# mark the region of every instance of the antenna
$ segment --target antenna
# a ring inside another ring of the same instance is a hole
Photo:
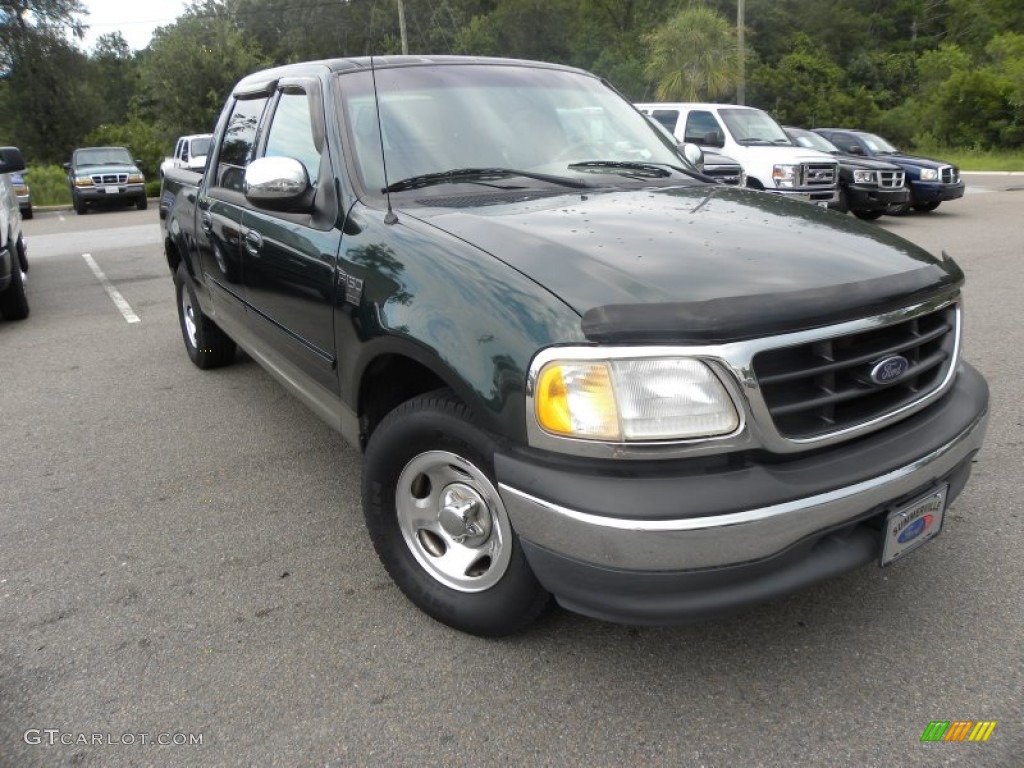
[[[377,124],[381,150],[381,157],[384,175],[384,191],[386,195],[387,205],[387,211],[384,220],[385,224],[392,225],[398,223],[398,218],[392,207],[390,196],[388,177],[383,135],[381,121],[381,116],[380,103],[375,74],[374,56],[371,54],[370,58],[371,74],[373,85],[375,106],[377,117]]]

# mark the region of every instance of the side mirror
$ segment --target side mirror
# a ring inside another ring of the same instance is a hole
[[[14,147],[0,147],[0,174],[21,171],[25,169],[25,162],[22,154],[18,148]]]
[[[264,157],[253,161],[245,170],[244,179],[244,195],[248,201],[259,207],[274,210],[296,212],[311,212],[314,192],[304,166],[296,159],[285,157]]]
[[[706,134],[702,143],[707,146],[720,147],[724,147],[724,137],[720,131],[711,131]]]
[[[846,149],[849,154],[854,155],[864,156],[866,154],[863,148],[859,145],[855,144],[850,144]]]
[[[682,152],[685,159],[699,171],[703,173],[704,169],[704,152],[698,145],[691,143],[684,143],[682,146]]]
[[[70,172],[71,168],[71,164],[70,162],[66,162],[62,164],[63,169],[66,171]]]

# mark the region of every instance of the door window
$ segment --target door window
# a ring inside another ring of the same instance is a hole
[[[267,102],[267,97],[237,101],[227,124],[218,155],[218,164],[215,185],[232,191],[243,192],[244,170],[253,158],[259,122]]]
[[[282,93],[273,116],[265,151],[265,156],[289,157],[298,160],[305,168],[311,184],[316,185],[319,176],[321,157],[316,147],[308,95],[300,92],[287,92]]]
[[[716,118],[709,111],[691,111],[687,117],[684,133],[684,141],[700,145],[720,147],[724,145],[724,138]],[[709,134],[714,134],[714,140],[709,140]]]

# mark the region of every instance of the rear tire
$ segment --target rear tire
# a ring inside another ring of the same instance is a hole
[[[19,255],[16,251],[11,256],[11,280],[9,286],[0,296],[0,315],[6,320],[23,320],[29,315],[29,307],[26,294],[22,267]],[[20,241],[16,248],[20,245]]]
[[[236,347],[235,342],[201,311],[191,279],[184,265],[179,263],[174,279],[180,326],[188,355],[194,364],[201,369],[209,369],[225,365],[233,361]]]
[[[448,390],[440,390],[409,400],[390,413],[373,432],[366,450],[362,490],[364,513],[369,534],[382,563],[399,588],[420,609],[438,621],[465,632],[488,637],[504,636],[519,631],[534,621],[549,603],[550,597],[534,576],[505,510],[493,476],[494,440],[474,423],[470,410]]]

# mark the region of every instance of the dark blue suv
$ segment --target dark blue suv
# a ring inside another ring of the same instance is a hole
[[[893,213],[904,213],[911,207],[915,210],[924,212],[933,211],[944,201],[959,199],[964,195],[965,187],[958,168],[954,165],[930,158],[905,154],[884,139],[873,134],[855,130],[831,128],[816,128],[815,131],[829,140],[845,153],[880,159],[899,165],[905,170],[907,183],[911,191],[911,201],[902,208],[889,211]]]

